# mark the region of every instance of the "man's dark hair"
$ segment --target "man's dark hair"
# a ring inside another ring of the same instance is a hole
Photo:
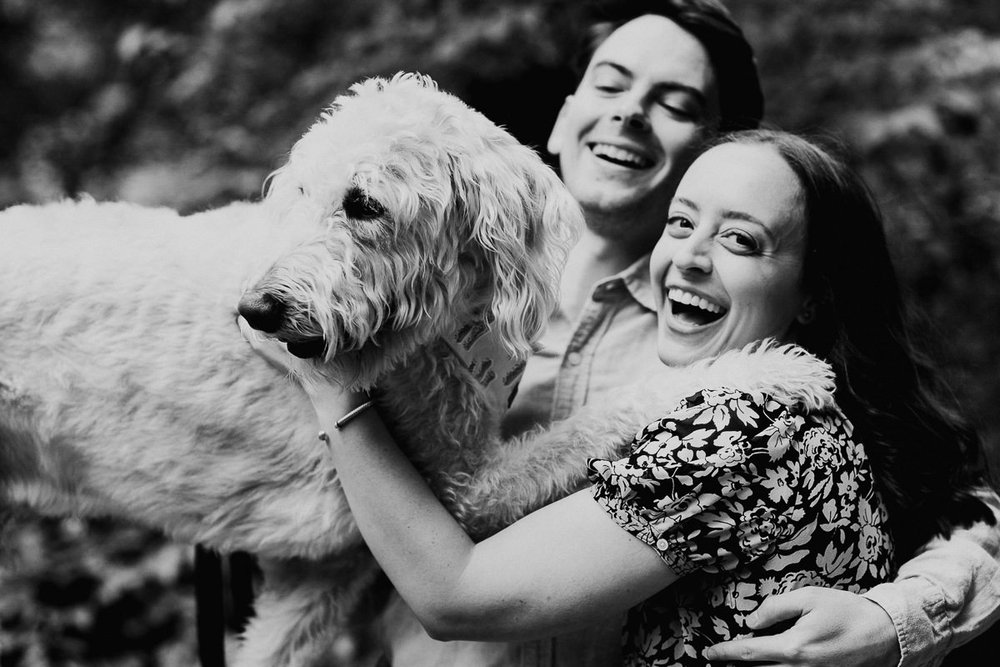
[[[582,77],[593,55],[602,42],[621,26],[644,15],[659,15],[671,20],[698,40],[707,52],[715,75],[720,105],[720,132],[758,128],[764,112],[763,95],[752,48],[726,8],[717,0],[608,0],[591,4],[587,18],[589,25],[575,63],[578,77]]]

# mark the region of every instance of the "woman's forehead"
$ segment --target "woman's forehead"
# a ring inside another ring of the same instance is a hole
[[[729,211],[748,214],[767,223],[775,232],[791,230],[781,229],[790,226],[794,227],[804,222],[804,199],[801,184],[796,174],[773,146],[765,144],[749,144],[727,143],[712,148],[695,160],[679,184],[676,197],[702,210]]]

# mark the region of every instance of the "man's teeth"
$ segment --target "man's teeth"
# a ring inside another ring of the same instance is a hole
[[[640,154],[630,150],[606,144],[596,144],[591,148],[595,155],[618,163],[623,164],[637,168],[645,168],[651,165],[652,161],[646,157]]]
[[[668,298],[673,301],[698,308],[714,314],[721,314],[724,309],[720,306],[711,302],[704,298],[678,288],[671,288],[668,293]]]

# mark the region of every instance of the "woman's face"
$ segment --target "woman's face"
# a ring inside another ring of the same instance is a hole
[[[806,234],[803,197],[798,178],[773,147],[766,145],[723,144],[700,156],[684,175],[671,202],[666,228],[651,256],[651,280],[659,315],[658,353],[666,365],[680,365],[716,355],[766,337],[784,338],[806,302],[803,280]]]

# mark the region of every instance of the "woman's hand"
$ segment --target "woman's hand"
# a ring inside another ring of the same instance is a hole
[[[339,418],[365,401],[368,396],[359,392],[348,391],[340,384],[317,374],[306,376],[300,372],[302,362],[288,352],[286,346],[278,340],[268,337],[253,329],[241,315],[238,319],[238,324],[244,337],[255,352],[280,372],[294,374],[312,403],[321,421],[326,417]]]

